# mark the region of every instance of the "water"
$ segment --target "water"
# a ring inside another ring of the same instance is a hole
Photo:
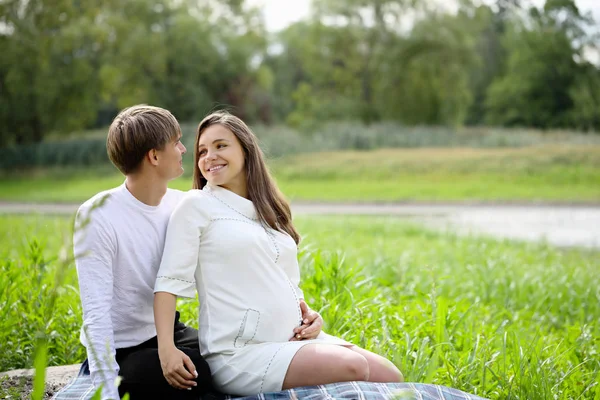
[[[461,234],[488,235],[493,237],[532,241],[544,241],[557,246],[574,246],[600,249],[600,206],[494,205],[449,205],[371,204],[293,203],[292,208],[295,215],[342,214],[361,215],[393,215],[416,221],[434,229],[454,231]],[[0,203],[0,213],[17,213],[72,214],[77,209],[77,205],[67,204],[30,204]]]
[[[600,206],[523,206],[501,205],[486,206],[480,205],[355,205],[297,204],[292,207],[297,214],[353,214],[376,215],[396,215],[420,222],[432,228],[457,232],[461,234],[484,235],[495,237],[531,241],[544,241],[557,246],[572,246],[594,248],[600,248]]]

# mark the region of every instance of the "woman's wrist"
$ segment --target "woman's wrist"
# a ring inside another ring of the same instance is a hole
[[[175,344],[172,340],[170,341],[165,341],[167,340],[160,342],[159,340],[158,345],[158,350],[159,354],[168,352],[176,348]]]

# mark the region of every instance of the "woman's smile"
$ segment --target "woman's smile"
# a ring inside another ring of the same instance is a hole
[[[218,165],[214,165],[208,168],[207,169],[208,172],[214,174],[219,172],[228,165],[224,164],[220,164]]]

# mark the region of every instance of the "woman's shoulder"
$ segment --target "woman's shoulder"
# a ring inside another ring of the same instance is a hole
[[[212,208],[214,208],[214,203],[209,195],[205,191],[196,189],[191,189],[183,194],[182,198],[179,203],[177,207],[177,212],[191,212],[195,214],[199,214],[205,216],[209,214]]]
[[[191,189],[186,192],[184,192],[183,196],[183,200],[192,198],[193,199],[200,199],[207,198],[207,195],[205,191],[198,189]]]

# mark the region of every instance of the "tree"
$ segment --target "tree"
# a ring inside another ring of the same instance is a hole
[[[61,0],[48,4],[40,0],[8,0],[0,3],[0,21],[5,28],[0,36],[0,51],[3,55],[0,70],[1,103],[0,126],[2,133],[0,145],[11,143],[27,143],[41,140],[45,133],[59,128],[74,129],[84,126],[96,117],[98,82],[95,67],[102,50],[103,32],[94,23],[101,15],[103,2]]]
[[[573,0],[548,0],[543,9],[531,8],[528,20],[519,20],[506,32],[503,42],[509,54],[505,75],[496,79],[489,89],[487,103],[488,110],[487,121],[492,124],[532,126],[541,128],[562,127],[569,125],[571,111],[574,106],[571,90],[581,69],[579,62],[586,42],[584,27],[590,21],[580,14]]]
[[[570,115],[571,125],[579,129],[589,131],[600,131],[600,69],[592,64],[586,63],[582,68],[569,92],[571,98],[573,102],[573,108]]]
[[[416,23],[409,38],[403,40],[397,39],[396,45],[391,47],[387,57],[385,73],[380,74],[378,82],[378,106],[384,119],[395,119],[410,124],[458,125],[463,123],[472,100],[469,82],[469,71],[473,70],[476,61],[474,33],[464,27],[472,24],[471,17],[462,12],[456,15],[429,13],[426,17]]]

